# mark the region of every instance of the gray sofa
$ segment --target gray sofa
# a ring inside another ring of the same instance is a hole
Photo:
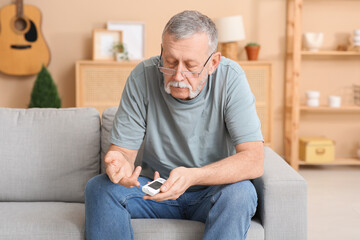
[[[0,239],[84,239],[84,189],[89,179],[104,171],[101,161],[109,146],[107,138],[112,126],[112,121],[117,108],[113,107],[106,110],[102,117],[102,125],[98,112],[92,108],[44,109],[18,109],[0,108]],[[248,239],[285,240],[307,239],[307,184],[299,174],[286,164],[284,160],[269,148],[265,148],[265,172],[263,176],[253,181],[259,196],[259,203],[257,213],[253,219],[248,234]],[[184,220],[148,219],[133,219],[132,224],[136,239],[201,239],[204,228],[204,223]]]

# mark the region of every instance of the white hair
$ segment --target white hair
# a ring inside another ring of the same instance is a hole
[[[198,33],[205,33],[208,35],[209,43],[208,42],[209,48],[209,54],[210,54],[216,51],[218,42],[218,35],[217,31],[216,26],[212,20],[208,17],[204,15],[197,11],[186,10],[173,16],[168,22],[165,27],[162,34],[162,39],[164,42],[164,37],[166,33],[168,33],[175,36],[176,39],[183,39],[188,38]]]

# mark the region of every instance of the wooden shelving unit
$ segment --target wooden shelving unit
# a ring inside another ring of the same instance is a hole
[[[285,135],[285,158],[290,165],[297,171],[300,165],[360,165],[360,160],[355,158],[336,158],[335,162],[325,163],[309,163],[299,160],[299,138],[300,116],[305,113],[310,114],[315,113],[348,114],[360,114],[360,106],[343,106],[339,108],[331,108],[326,106],[314,107],[309,107],[301,105],[300,100],[300,81],[302,57],[307,58],[323,58],[338,59],[360,57],[360,52],[340,51],[324,51],[312,52],[302,50],[302,18],[303,0],[287,0],[287,32],[286,36],[287,40],[286,59],[285,86],[285,127],[284,131]]]

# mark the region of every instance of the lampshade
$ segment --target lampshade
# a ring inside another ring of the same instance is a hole
[[[243,19],[241,15],[235,15],[237,16],[232,16],[215,19],[214,21],[217,27],[218,33],[218,41],[221,42],[234,42],[239,41],[245,39],[245,35],[243,23]]]

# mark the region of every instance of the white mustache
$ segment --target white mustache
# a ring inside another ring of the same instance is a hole
[[[189,98],[192,99],[199,95],[199,94],[201,90],[202,85],[204,84],[207,79],[207,77],[204,77],[200,84],[197,88],[198,89],[193,90],[192,86],[181,81],[182,82],[174,81],[169,82],[166,86],[164,83],[164,88],[166,93],[171,94],[170,86],[171,87],[185,88],[189,89]]]
[[[167,88],[171,86],[173,87],[184,88],[188,88],[191,92],[192,90],[192,86],[183,82],[179,82],[173,81],[171,82],[169,82],[167,86]]]

